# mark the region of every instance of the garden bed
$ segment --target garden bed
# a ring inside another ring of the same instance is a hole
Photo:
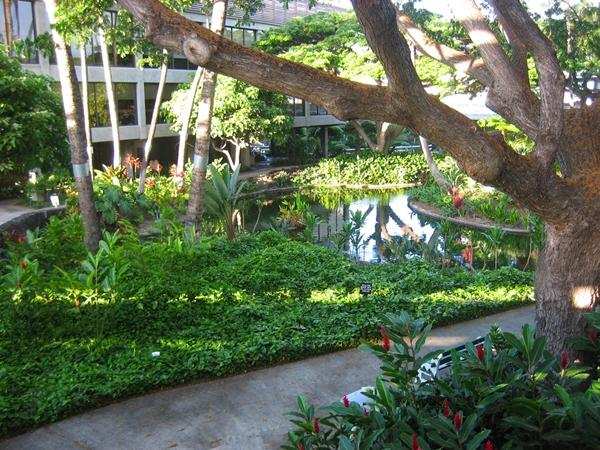
[[[508,268],[471,273],[459,268],[444,268],[416,261],[382,265],[356,265],[338,252],[313,244],[295,241],[273,231],[241,236],[231,243],[219,237],[187,242],[185,235],[172,233],[156,242],[141,242],[131,228],[124,228],[118,242],[109,245],[110,250],[101,256],[95,278],[78,262],[87,258],[77,217],[56,218],[29,244],[13,244],[10,262],[5,267],[0,295],[7,300],[0,305],[0,352],[4,364],[0,387],[0,435],[12,434],[114,400],[189,381],[239,373],[259,367],[356,346],[363,339],[376,337],[383,314],[405,309],[437,325],[466,320],[532,302],[532,274]],[[373,293],[363,298],[359,292],[361,283],[372,282]],[[14,275],[20,268],[26,272],[19,285],[14,285]],[[113,267],[118,277],[105,282]]]

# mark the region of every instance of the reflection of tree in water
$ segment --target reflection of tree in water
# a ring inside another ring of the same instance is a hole
[[[402,247],[415,247],[421,242],[421,238],[414,231],[410,226],[404,223],[391,207],[388,200],[377,200],[376,219],[374,232],[367,240],[367,242],[371,240],[375,241],[375,246],[378,260],[382,261],[389,258],[391,252],[391,248],[394,244],[403,243]],[[400,229],[400,234],[397,236],[392,236],[388,229],[388,225],[392,219]]]

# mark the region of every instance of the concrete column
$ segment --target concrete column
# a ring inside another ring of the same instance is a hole
[[[328,128],[326,125],[323,129],[324,141],[324,146],[323,148],[324,152],[324,156],[327,157],[329,156],[329,152],[328,148],[329,142],[329,135]]]

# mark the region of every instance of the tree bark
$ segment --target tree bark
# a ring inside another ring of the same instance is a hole
[[[102,63],[106,89],[106,93],[108,104],[110,121],[113,143],[113,159],[112,164],[115,168],[121,165],[119,126],[119,124],[113,87],[110,61],[104,31],[101,24],[98,29],[97,36],[101,51]]]
[[[159,115],[163,92],[166,81],[167,71],[167,54],[166,50],[163,50],[163,56],[164,60],[161,66],[159,81],[152,115],[147,137],[144,148],[140,170],[138,192],[143,193],[145,189],[145,181],[148,161],[151,150],[156,127]]]
[[[211,138],[211,127],[215,93],[218,73],[206,70],[204,74],[198,109],[198,115],[196,123],[193,170],[186,216],[186,224],[197,226],[197,232],[200,233],[200,227],[204,206],[204,190]],[[212,10],[210,28],[215,34],[222,35],[226,18],[227,0],[214,0]]]
[[[451,185],[446,179],[439,169],[434,159],[428,142],[426,138],[420,136],[419,138],[422,151],[426,159],[427,165],[435,182],[436,182],[443,192],[448,192],[451,187]]]
[[[197,67],[194,77],[190,86],[181,119],[181,127],[179,138],[176,171],[177,176],[183,174],[185,161],[185,154],[189,130],[189,124],[193,109],[197,91],[201,81],[204,69],[200,67]]]
[[[60,82],[63,103],[71,152],[71,157],[78,195],[79,206],[81,213],[84,231],[84,239],[86,247],[93,252],[97,251],[100,238],[100,230],[98,217],[93,198],[93,189],[86,146],[81,98],[75,70],[70,49],[60,34],[52,27],[52,36],[54,43]],[[55,23],[55,16],[56,4],[55,0],[44,0],[49,20],[52,25]]]
[[[4,18],[5,33],[6,45],[10,52],[11,45],[12,47],[13,37],[12,13],[11,6],[11,0],[3,0]]]
[[[79,44],[80,55],[81,83],[82,89],[81,89],[83,109],[84,125],[87,153],[90,166],[90,174],[93,179],[93,150],[91,132],[89,112],[88,80],[88,73],[86,55],[86,49],[85,42]]]
[[[585,323],[583,313],[589,312],[598,306],[600,293],[600,231],[597,224],[600,218],[597,213],[596,217],[582,218],[574,218],[573,223],[566,223],[561,226],[546,226],[546,243],[539,260],[536,272],[535,288],[537,332],[547,338],[550,351],[558,352],[568,347],[568,339],[582,334]]]

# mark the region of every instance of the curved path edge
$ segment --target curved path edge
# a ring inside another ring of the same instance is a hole
[[[436,207],[426,203],[417,201],[409,197],[408,204],[409,208],[416,213],[437,220],[445,220],[458,225],[475,229],[486,231],[497,228],[508,234],[526,236],[530,234],[529,230],[525,228],[509,226],[505,224],[495,223],[485,219],[476,217],[472,218],[453,217],[445,215]]]
[[[73,450],[77,449],[144,450],[175,448],[179,450],[195,449],[242,450],[279,449],[291,424],[284,414],[295,409],[297,395],[303,395],[316,404],[323,405],[340,399],[342,395],[372,384],[379,371],[379,361],[372,355],[354,349],[324,355],[230,377],[168,389],[110,405],[43,427],[31,432],[0,442],[0,448],[7,450]],[[497,324],[505,331],[517,333],[524,324],[533,322],[534,306],[527,306],[469,321],[434,329],[423,348],[423,352],[456,346],[487,333],[492,325]]]

